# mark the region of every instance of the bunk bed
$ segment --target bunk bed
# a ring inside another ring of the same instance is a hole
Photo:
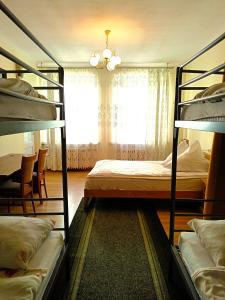
[[[172,165],[171,200],[170,227],[169,239],[171,246],[171,270],[175,265],[179,272],[180,280],[184,281],[186,294],[188,299],[225,299],[225,262],[221,257],[225,254],[224,248],[225,242],[224,238],[225,222],[225,194],[224,187],[225,173],[224,169],[225,133],[225,86],[224,82],[225,74],[225,62],[209,70],[199,70],[185,68],[192,62],[215,46],[224,41],[225,37],[224,33],[200,51],[185,63],[177,68],[174,120],[173,152]],[[179,128],[193,129],[210,132],[214,132],[214,137],[208,177],[206,189],[205,199],[189,199],[189,201],[198,201],[203,203],[203,212],[190,214],[177,212],[177,203],[178,199],[176,194],[177,182],[176,172],[177,166],[177,150]],[[202,79],[211,75],[216,75],[220,76],[218,80],[223,76],[223,83],[215,84],[209,87],[196,86]],[[183,90],[201,90],[194,99],[187,101],[183,101]],[[188,223],[190,229],[180,228],[178,222],[176,223],[177,218],[186,216],[191,219]],[[184,73],[195,74],[200,74],[184,82]],[[178,245],[174,245],[175,233],[180,233]]]
[[[42,200],[47,201],[61,201],[63,205],[62,211],[41,213],[36,212],[19,214],[20,213],[0,214],[0,219],[1,235],[5,229],[4,246],[2,239],[0,249],[1,254],[0,265],[0,298],[9,299],[61,299],[64,288],[66,273],[65,267],[66,263],[66,257],[69,233],[68,210],[67,174],[66,159],[66,135],[64,101],[64,72],[63,68],[54,57],[35,37],[21,21],[0,0],[0,10],[37,45],[56,65],[55,69],[37,70],[1,47],[0,54],[12,62],[20,66],[20,69],[10,70],[0,69],[0,136],[29,132],[52,128],[61,128],[61,134],[62,170],[63,196],[58,198],[47,198]],[[33,74],[40,77],[46,81],[46,86],[42,87],[38,86],[34,88],[28,83],[19,79],[7,79],[8,74],[26,74],[24,73]],[[59,98],[58,102],[50,101],[37,92],[40,90],[47,90],[50,89],[58,90]],[[61,228],[55,226],[53,221],[46,219],[54,219],[54,216],[62,216],[64,224]],[[58,76],[58,80],[54,81],[47,76],[48,73],[56,73]],[[31,199],[15,198],[12,200],[21,200],[26,201]],[[59,109],[59,119],[56,118],[56,110]],[[1,198],[1,201],[8,200],[8,198]],[[9,233],[13,234],[10,240]],[[34,201],[39,201],[39,199],[32,199]],[[21,290],[25,293],[20,294]]]

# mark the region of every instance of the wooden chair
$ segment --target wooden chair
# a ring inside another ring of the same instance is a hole
[[[44,187],[46,198],[48,198],[46,185],[45,176],[45,167],[48,149],[46,148],[44,149],[39,149],[37,165],[35,167],[34,174],[33,172],[34,189],[35,193],[37,191],[39,195],[39,198],[42,198],[42,186]],[[41,201],[40,200],[41,204],[43,203],[42,199]]]
[[[10,201],[14,198],[29,198],[29,197],[33,198],[33,173],[34,165],[36,158],[36,154],[28,156],[22,156],[21,166],[21,170],[17,175],[16,181],[13,181],[13,179],[9,179],[5,181],[3,181],[0,185],[0,196],[6,198],[11,198],[8,202],[8,212],[10,212]],[[22,200],[23,212],[25,213],[27,212],[26,207],[26,201]],[[33,210],[35,213],[35,207],[33,199],[32,201]]]

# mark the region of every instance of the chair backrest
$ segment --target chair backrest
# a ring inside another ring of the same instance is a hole
[[[32,154],[34,155],[24,156],[22,156],[21,169],[21,184],[23,185],[32,182],[33,177],[33,173],[34,165],[36,158],[36,154]]]
[[[48,149],[49,148],[44,148],[46,149],[39,149],[38,160],[38,173],[43,173],[45,168],[46,160]]]

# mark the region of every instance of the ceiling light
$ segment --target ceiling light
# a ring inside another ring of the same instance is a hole
[[[121,58],[113,52],[113,55],[112,52],[108,47],[108,37],[111,31],[109,30],[105,30],[106,40],[106,46],[102,53],[102,55],[103,59],[101,63],[100,59],[100,55],[97,53],[92,54],[90,61],[91,66],[93,66],[97,68],[104,68],[104,67],[109,71],[113,71],[117,65],[119,65],[121,62]]]

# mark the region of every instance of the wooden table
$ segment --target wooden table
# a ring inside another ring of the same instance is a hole
[[[4,178],[8,177],[17,171],[21,169],[21,166],[22,154],[6,154],[8,155],[1,156],[0,159],[0,179],[4,179]]]

